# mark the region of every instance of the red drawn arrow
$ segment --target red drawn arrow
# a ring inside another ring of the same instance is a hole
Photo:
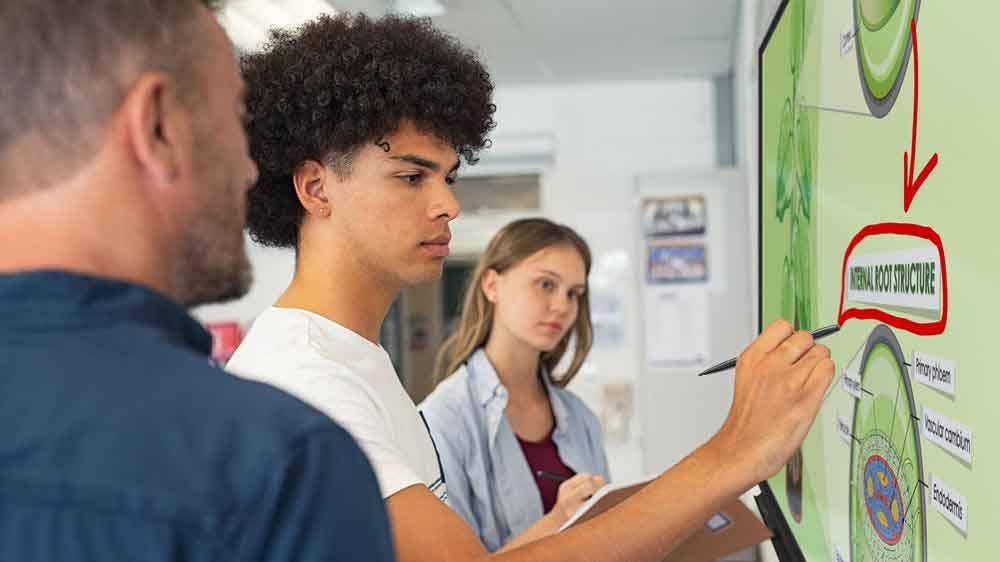
[[[934,153],[921,171],[918,177],[914,181],[914,173],[918,112],[919,72],[916,23],[911,18],[911,34],[913,49],[914,91],[911,149],[909,153],[904,151],[904,173],[903,180],[904,184],[903,197],[904,212],[908,212],[911,204],[917,192],[938,163],[938,154]]]

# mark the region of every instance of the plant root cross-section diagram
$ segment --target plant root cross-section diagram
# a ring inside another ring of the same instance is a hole
[[[857,369],[861,384],[861,396],[855,403],[850,473],[850,525],[852,562],[926,562],[926,528],[923,467],[920,445],[919,424],[903,352],[893,330],[883,324],[876,327],[870,334],[849,369]]]

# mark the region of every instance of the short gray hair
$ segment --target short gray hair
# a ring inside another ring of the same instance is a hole
[[[75,168],[97,149],[93,132],[115,112],[137,75],[147,71],[162,71],[170,74],[179,85],[182,96],[191,98],[198,82],[195,64],[199,49],[197,20],[199,7],[219,9],[220,0],[3,0],[0,4],[0,161],[5,160],[7,148],[22,135],[31,134],[53,148],[49,156],[60,169]],[[10,195],[0,188],[0,200]]]

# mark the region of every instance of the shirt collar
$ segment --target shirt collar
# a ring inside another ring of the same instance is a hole
[[[471,373],[479,404],[488,409],[497,408],[502,411],[506,407],[507,399],[507,391],[500,380],[496,371],[485,352],[484,348],[479,348],[468,359],[467,364],[471,369]],[[568,423],[568,409],[563,400],[560,390],[551,383],[550,378],[547,374],[541,377],[552,407],[556,423],[556,432],[564,431]]]
[[[162,332],[168,339],[207,356],[212,350],[212,337],[184,308],[166,297],[148,288],[128,282],[65,271],[48,270],[0,274],[0,330],[78,328],[102,327],[117,322],[144,324]]]
[[[467,362],[472,370],[478,399],[481,406],[486,406],[492,401],[499,398],[505,405],[506,401],[506,390],[503,386],[493,366],[483,348],[478,348],[470,357]]]

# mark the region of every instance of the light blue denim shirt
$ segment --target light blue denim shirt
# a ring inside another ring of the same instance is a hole
[[[453,374],[441,383],[419,406],[428,423],[439,453],[448,490],[448,503],[477,533],[488,551],[496,551],[543,516],[542,500],[536,483],[515,435],[504,414],[508,398],[507,392],[483,349],[479,349]],[[574,471],[600,474],[610,481],[601,428],[598,420],[581,399],[568,390],[555,387],[544,377],[556,423],[553,436],[561,460]]]

